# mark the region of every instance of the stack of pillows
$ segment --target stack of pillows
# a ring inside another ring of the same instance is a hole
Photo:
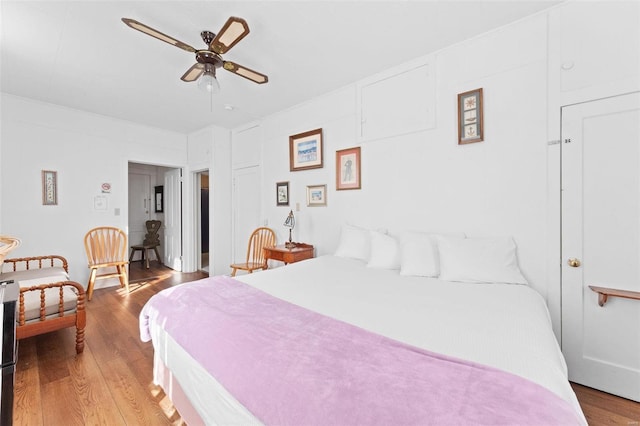
[[[510,237],[484,238],[466,238],[463,233],[440,234],[408,231],[401,233],[397,238],[383,232],[365,229],[349,225],[343,225],[339,244],[334,256],[357,259],[367,262],[367,267],[382,269],[399,270],[400,275],[432,277],[447,281],[528,284],[518,266],[515,241]]]

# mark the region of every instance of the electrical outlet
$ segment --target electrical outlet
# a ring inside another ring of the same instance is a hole
[[[295,207],[297,212],[301,211],[300,210],[300,203],[298,202],[297,201]]]

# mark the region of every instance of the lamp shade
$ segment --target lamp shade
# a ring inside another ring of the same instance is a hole
[[[291,210],[284,223],[284,226],[293,229],[295,226],[295,218],[292,210]]]
[[[216,93],[220,93],[220,86],[217,80],[215,75],[215,71],[205,71],[199,79],[197,84],[199,89],[207,92]]]
[[[295,247],[295,243],[292,242],[292,230],[295,226],[295,218],[292,210],[291,210],[286,219],[283,225],[288,228],[289,228],[289,238],[288,242],[284,245],[288,248],[292,248]]]

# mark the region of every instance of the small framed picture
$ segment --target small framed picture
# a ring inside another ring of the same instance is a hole
[[[483,89],[479,88],[474,90],[458,94],[458,145],[483,141]]]
[[[311,207],[312,206],[327,206],[327,185],[311,185],[307,187],[307,206]]]
[[[57,205],[57,171],[42,170],[42,205]]]
[[[163,186],[156,186],[154,187],[155,193],[155,212],[158,213],[162,213],[163,211]]]
[[[361,189],[361,182],[360,159],[361,147],[356,147],[347,149],[336,151],[336,189],[338,190]]]
[[[323,167],[323,153],[322,128],[294,135],[289,137],[290,171],[298,171]]]
[[[277,182],[276,184],[277,206],[289,206],[289,182]]]

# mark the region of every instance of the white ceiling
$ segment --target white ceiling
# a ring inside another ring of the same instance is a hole
[[[257,1],[41,1],[2,1],[0,5],[1,22],[0,55],[0,90],[7,93],[157,127],[185,133],[213,124],[227,128],[234,128],[354,82],[362,78],[553,6],[560,1]],[[270,76],[268,84],[258,85],[224,70],[217,71],[222,91],[213,97],[197,89],[196,83],[184,83],[179,78],[195,62],[194,55],[127,27],[121,21],[122,16],[132,18],[199,49],[205,46],[199,35],[202,30],[218,31],[229,16],[243,17],[248,23],[251,33],[222,57]],[[233,105],[233,111],[225,110],[225,105]]]

